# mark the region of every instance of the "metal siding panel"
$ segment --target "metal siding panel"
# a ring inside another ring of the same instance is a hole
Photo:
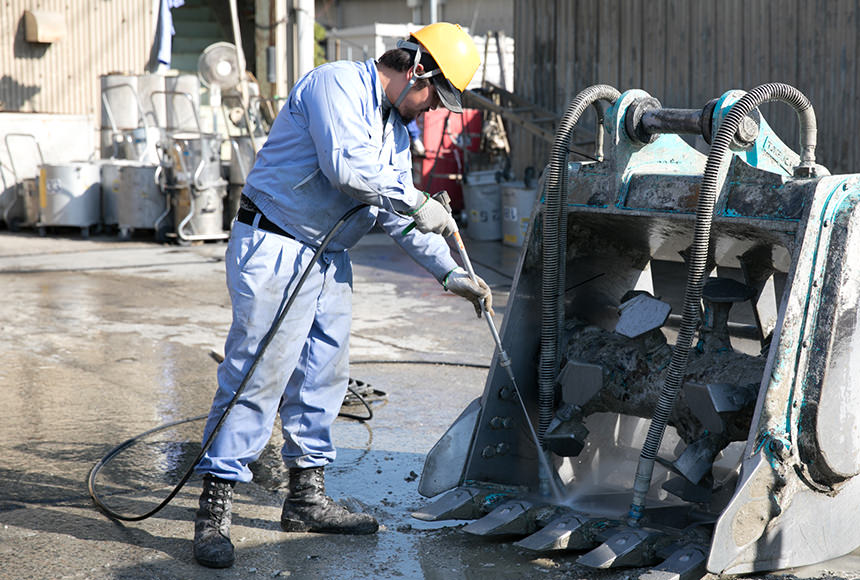
[[[828,141],[831,145],[831,151],[827,158],[828,163],[845,171],[857,167],[855,150],[857,138],[845,127],[857,127],[856,120],[857,111],[852,106],[854,100],[854,79],[857,75],[857,65],[854,55],[856,48],[856,6],[850,2],[842,1],[837,4],[838,10],[834,33],[830,35],[833,59],[831,76],[833,80],[832,99],[825,105],[830,119],[836,118],[835,111],[841,111],[845,117],[841,123],[835,122],[830,125],[833,134],[828,136]]]
[[[797,8],[795,0],[783,0],[783,4],[770,6],[771,45],[770,49],[771,55],[769,79],[794,86],[803,92],[805,88],[798,85],[796,55],[794,48],[797,41]],[[795,112],[789,106],[782,104],[769,107],[768,120],[782,139],[790,148],[797,149],[799,141],[799,135]]]
[[[597,53],[598,67],[596,83],[608,84],[623,92],[625,87],[620,87],[619,58],[620,34],[619,28],[620,24],[620,0],[604,0],[597,3],[598,16],[597,21],[598,28],[597,32],[598,40]]]
[[[797,77],[798,87],[810,99],[817,114],[820,133],[823,137],[823,121],[820,117],[822,110],[820,106],[823,92],[818,80],[821,65],[816,56],[816,41],[820,33],[815,26],[805,26],[798,26],[797,39]],[[799,2],[797,18],[802,22],[816,22],[818,17],[818,7],[814,1]]]
[[[537,104],[554,110],[562,106],[557,100],[559,81],[559,69],[563,62],[558,59],[557,49],[561,41],[558,35],[558,0],[542,3],[543,8],[538,15],[538,25],[540,33],[537,38],[536,49],[537,63],[542,74],[540,80],[545,90],[538,94]]]
[[[743,41],[742,30],[739,21],[743,13],[743,0],[724,0],[722,8],[716,11],[716,51],[717,57],[716,90],[720,95],[729,90],[742,88],[741,76],[742,66]],[[715,94],[709,98],[715,98],[719,95]]]
[[[666,101],[666,67],[667,46],[665,21],[666,17],[666,0],[655,0],[648,5],[643,15],[643,21],[642,84],[641,88],[659,100],[667,107],[680,106]]]
[[[84,0],[42,0],[38,9],[64,13],[67,32],[62,39],[50,45],[37,45],[24,41],[23,13],[34,4],[29,0],[7,0],[0,14],[0,70],[4,71],[0,79],[0,99],[8,110],[95,115],[99,109],[100,90],[99,75],[119,70],[137,75],[145,72],[154,31],[153,3],[139,0],[102,0],[95,2]]]
[[[621,72],[621,85],[625,88],[619,90],[626,90],[630,88],[640,88],[642,80],[642,54],[643,48],[642,25],[642,3],[638,0],[622,0],[621,19],[621,42],[620,46]]]
[[[856,42],[856,34],[855,32],[860,25],[860,0],[856,2],[847,2],[850,4],[854,14],[852,33],[855,38],[855,49],[853,61],[855,66],[854,79],[854,84],[852,92],[852,98],[842,103],[842,108],[851,116],[846,121],[846,127],[857,127],[860,123],[860,82],[860,66],[857,59],[860,58],[860,42]],[[860,171],[860,146],[855,139],[853,142],[853,149],[850,163],[846,168],[842,168],[847,172],[856,172]],[[852,57],[852,53],[848,53],[848,58]]]
[[[690,76],[690,62],[691,58],[689,20],[690,8],[687,0],[668,0],[666,12],[666,55],[664,60],[666,68],[666,95],[654,95],[669,106],[685,108],[690,104],[689,80]]]
[[[714,33],[716,3],[711,0],[692,0],[690,4],[691,8],[691,51],[692,56],[690,72],[690,100],[680,106],[692,108],[698,108],[704,106],[708,100],[715,96],[714,80],[716,76],[715,45],[716,37]]]
[[[577,44],[579,40],[576,27],[572,26],[573,22],[571,14],[575,11],[576,0],[559,0],[556,4],[557,8],[555,16],[556,28],[556,37],[558,41],[557,61],[559,65],[556,71],[556,81],[554,102],[558,111],[567,108],[569,87],[575,82],[577,65],[576,58]]]
[[[576,73],[574,77],[574,86],[568,87],[567,94],[569,99],[588,86],[595,84],[597,53],[597,11],[594,0],[579,0],[576,12],[570,16],[575,20],[569,23],[576,26]]]
[[[698,0],[664,0],[646,11],[639,0],[603,0],[593,9],[584,9],[583,0],[565,5],[566,0],[515,0],[516,93],[561,114],[567,102],[556,102],[557,95],[573,96],[581,86],[601,81],[623,89],[645,88],[668,106],[696,107],[730,89],[749,89],[764,82],[782,81],[796,86],[811,99],[819,121],[819,160],[835,172],[852,172],[860,169],[860,145],[845,128],[860,125],[860,76],[857,63],[860,58],[860,44],[857,40],[859,0],[786,0],[776,3],[763,0],[727,0],[715,3]],[[512,129],[516,167],[545,163],[548,148],[520,129]],[[763,105],[764,113],[791,147],[797,148],[794,114],[783,104]],[[589,65],[588,25],[581,15],[594,14],[593,64]],[[568,76],[571,57],[577,63]]]
[[[566,89],[572,82],[576,65],[575,60],[575,45],[577,41],[575,28],[566,25],[570,20],[569,12],[575,9],[574,2],[577,0],[557,0],[555,6],[554,23],[555,21],[556,53],[555,82],[553,102],[556,110],[563,110],[567,107]]]

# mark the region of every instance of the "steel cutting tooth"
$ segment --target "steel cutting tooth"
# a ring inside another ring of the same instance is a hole
[[[652,565],[658,561],[654,556],[654,541],[659,533],[640,528],[625,528],[615,533],[602,544],[596,548],[578,558],[577,563],[594,568],[603,569],[617,567],[635,567]]]
[[[706,573],[706,565],[708,553],[708,548],[700,544],[686,544],[672,553],[666,560],[648,572],[640,576],[638,580],[700,580]]]
[[[604,520],[591,520],[584,516],[573,513],[566,513],[552,520],[544,527],[535,533],[514,543],[519,547],[535,551],[578,550],[590,549],[600,542],[595,537],[595,532],[609,524]]]
[[[463,531],[475,535],[485,536],[498,535],[525,534],[533,532],[536,527],[532,511],[535,506],[530,502],[523,500],[509,500],[499,505],[484,517],[463,527]]]
[[[485,499],[489,492],[480,488],[464,486],[453,489],[442,496],[438,499],[412,514],[417,519],[428,521],[436,521],[454,519],[474,519],[480,517],[485,513],[482,507]]]

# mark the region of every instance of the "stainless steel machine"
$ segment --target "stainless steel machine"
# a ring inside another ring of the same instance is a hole
[[[501,332],[501,342],[510,358],[495,355],[482,395],[463,412],[427,456],[418,491],[435,500],[413,515],[424,520],[472,519],[462,530],[479,536],[513,537],[518,547],[537,552],[577,551],[579,563],[596,568],[648,566],[647,580],[700,578],[704,573],[737,574],[799,566],[841,556],[860,546],[852,525],[860,497],[860,391],[853,381],[860,359],[857,305],[860,293],[860,257],[850,249],[860,232],[860,175],[833,175],[815,162],[816,124],[812,105],[797,89],[775,82],[747,91],[730,91],[699,109],[670,109],[640,89],[622,93],[601,84],[584,90],[572,101],[558,129],[517,269]],[[780,102],[796,110],[800,128],[800,154],[780,141],[759,111],[760,104]],[[593,107],[598,115],[598,161],[570,162],[570,134],[582,115]],[[689,144],[695,138],[708,144],[706,155]]]
[[[103,220],[105,224],[112,223],[117,225],[120,238],[128,239],[134,231],[155,231],[159,218],[169,211],[168,199],[159,184],[162,168],[157,165],[131,160],[112,159],[104,161],[101,165],[101,179],[103,198]],[[109,214],[114,216],[112,222],[105,217]],[[113,208],[109,213],[108,207]]]
[[[169,207],[157,220],[155,228],[157,232],[167,231],[166,237],[174,238],[181,243],[226,239],[230,234],[223,229],[223,199],[227,193],[227,182],[221,178],[221,151],[222,137],[215,133],[207,133],[202,130],[198,111],[192,95],[182,92],[164,91],[169,112],[173,99],[185,99],[193,110],[197,131],[168,131],[158,146],[159,154],[163,170],[160,174],[161,188],[169,197]],[[173,224],[166,229],[165,224]]]
[[[47,227],[64,227],[79,228],[82,237],[88,237],[91,227],[100,225],[102,216],[101,205],[101,185],[100,164],[90,161],[80,161],[64,163],[45,163],[40,166],[39,182],[39,197],[40,203],[39,220],[37,227],[40,235],[45,235]]]

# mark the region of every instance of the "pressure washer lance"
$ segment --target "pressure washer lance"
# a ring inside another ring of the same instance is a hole
[[[492,317],[488,311],[485,302],[481,300],[480,305],[483,316],[487,323],[499,354],[499,364],[505,371],[516,394],[523,412],[525,420],[536,448],[537,452],[544,474],[540,479],[541,492],[545,495],[550,491],[556,501],[563,501],[563,496],[558,484],[552,476],[550,465],[527,411],[512,369],[512,362],[504,348]],[[463,240],[458,228],[452,234],[456,243],[458,251],[465,268],[473,281],[478,284],[477,277],[467,253]],[[448,213],[452,213],[451,200],[447,191],[443,190],[431,196],[444,206]]]

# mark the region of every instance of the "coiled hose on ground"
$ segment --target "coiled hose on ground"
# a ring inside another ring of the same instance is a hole
[[[545,182],[545,203],[543,223],[542,254],[543,273],[542,278],[542,313],[540,353],[538,376],[538,434],[541,441],[553,417],[556,379],[558,374],[559,333],[561,305],[564,294],[564,278],[563,271],[567,221],[566,202],[568,160],[573,129],[586,109],[594,103],[598,112],[598,143],[602,143],[602,110],[597,103],[602,100],[614,103],[620,95],[619,91],[607,85],[594,85],[580,92],[570,103],[559,125],[553,145]]]
[[[742,120],[754,109],[764,103],[778,101],[791,105],[797,113],[800,122],[801,144],[801,162],[799,168],[814,169],[817,128],[814,112],[808,99],[794,87],[779,83],[769,83],[754,88],[733,105],[713,140],[702,179],[697,208],[693,243],[690,254],[681,324],[667,373],[641,453],[634,481],[633,497],[628,521],[631,526],[638,526],[644,512],[646,495],[650,487],[654,464],[673,406],[686,372],[688,353],[700,319],[700,305],[714,210],[722,169],[730,157],[729,146]]]

